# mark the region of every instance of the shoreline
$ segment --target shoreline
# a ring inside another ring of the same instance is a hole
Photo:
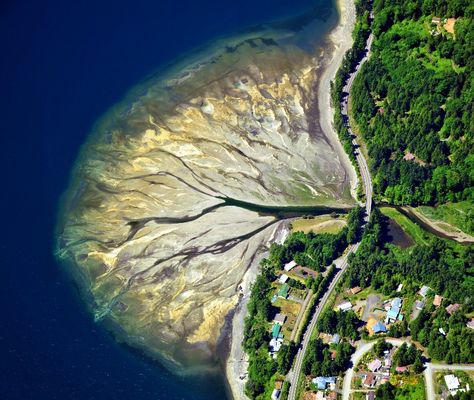
[[[335,0],[338,23],[328,34],[327,38],[334,47],[331,56],[323,67],[323,71],[319,83],[317,96],[320,127],[327,136],[349,176],[350,188],[352,197],[356,199],[356,190],[358,183],[356,170],[345,151],[333,126],[334,109],[331,104],[330,83],[335,77],[346,51],[353,45],[352,34],[356,18],[355,5],[352,0]],[[245,275],[241,284],[243,295],[234,309],[231,327],[229,353],[225,362],[225,375],[230,394],[234,400],[248,400],[244,393],[246,378],[240,379],[247,375],[248,357],[242,348],[244,321],[247,303],[250,296],[250,285],[255,280],[261,258],[265,256],[266,252],[258,254]],[[283,241],[289,231],[283,222],[278,224],[267,243],[269,244],[275,241]]]
[[[248,364],[248,356],[243,350],[242,345],[244,330],[244,319],[247,309],[247,304],[250,297],[250,286],[255,280],[259,270],[259,266],[261,259],[268,255],[267,249],[261,249],[264,251],[259,251],[245,274],[241,284],[243,294],[240,298],[234,310],[229,338],[229,344],[230,350],[225,363],[225,375],[229,392],[234,400],[244,400],[248,399],[244,392],[246,380],[239,377],[246,375]],[[275,242],[282,243],[289,232],[287,221],[281,221],[276,225],[272,234],[267,241],[267,245]]]
[[[342,62],[345,53],[351,48],[353,43],[352,34],[356,19],[355,3],[351,0],[335,0],[337,11],[339,15],[339,23],[328,35],[329,41],[335,46],[331,58],[327,61],[320,79],[318,91],[319,121],[321,127],[323,131],[331,140],[335,150],[338,155],[341,162],[349,173],[348,179],[351,187],[351,194],[354,199],[357,199],[356,191],[359,181],[355,168],[344,149],[338,135],[333,126],[334,113],[335,111],[331,103],[330,83],[334,80]]]

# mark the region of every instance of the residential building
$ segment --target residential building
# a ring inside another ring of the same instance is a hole
[[[369,391],[366,395],[366,400],[375,400],[376,396],[375,398],[375,392],[371,391]]]
[[[351,294],[355,295],[356,294],[360,292],[362,290],[361,287],[357,286],[358,287],[354,287],[350,289]]]
[[[374,334],[382,333],[386,333],[387,332],[387,328],[386,327],[383,323],[379,322],[377,322],[372,328]]]
[[[382,364],[380,360],[379,359],[375,359],[375,360],[368,364],[368,369],[373,372],[376,372],[381,368]]]
[[[456,393],[460,386],[460,384],[459,380],[455,375],[451,374],[447,375],[445,375],[444,378],[446,385],[448,389],[451,393],[453,395]]]
[[[280,349],[282,345],[282,338],[278,338],[272,338],[269,343],[270,351],[270,353],[277,353]]]
[[[407,371],[408,369],[408,367],[406,366],[397,366],[396,368],[396,372],[399,373],[403,373]]]
[[[443,328],[439,328],[438,331],[444,336],[446,336],[446,333],[444,329]]]
[[[455,313],[461,306],[460,304],[456,303],[454,304],[450,304],[450,305],[446,307],[446,311],[451,315]]]
[[[474,318],[471,319],[471,320],[467,322],[466,326],[471,329],[474,329]]]
[[[435,23],[433,24],[439,25],[441,22],[441,18],[439,17],[434,16],[432,19],[432,23]]]
[[[279,282],[283,284],[287,282],[289,278],[288,275],[284,274],[283,274],[279,276],[278,282]]]
[[[290,262],[286,264],[285,263],[284,269],[285,271],[289,271],[294,268],[297,264],[294,260]]]
[[[401,292],[402,289],[404,285],[402,283],[400,284],[399,284],[396,290],[396,292]]]
[[[343,302],[339,304],[336,308],[341,311],[346,311],[352,308],[352,304],[348,301],[343,301]]]
[[[283,325],[286,319],[286,315],[279,313],[277,313],[274,318],[273,321],[275,323],[281,325]]]
[[[431,289],[427,286],[422,286],[419,292],[419,293],[423,298],[426,297],[426,296]]]
[[[418,310],[422,310],[425,305],[425,301],[417,300],[415,302],[415,308]]]
[[[329,384],[330,385],[337,383],[336,382],[336,377],[317,377],[312,380],[312,382],[315,384],[319,390],[325,390]]]
[[[281,392],[279,391],[281,390],[274,389],[272,393],[271,398],[273,400],[279,400]]]
[[[278,339],[276,338],[282,338],[283,336],[281,332],[281,325],[277,324],[274,324],[272,327],[272,338]]]
[[[371,388],[375,386],[376,380],[376,376],[372,373],[368,373],[363,383],[363,386],[369,388]]]
[[[340,335],[336,333],[336,334],[333,335],[331,339],[331,343],[334,344],[338,344],[340,341]]]
[[[433,302],[433,305],[437,307],[439,307],[441,305],[443,298],[443,297],[439,295],[435,295]]]

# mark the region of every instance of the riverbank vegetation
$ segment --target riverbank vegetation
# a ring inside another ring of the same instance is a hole
[[[474,4],[467,0],[427,1],[400,0],[392,2],[375,0],[373,30],[375,38],[372,48],[372,55],[356,78],[351,95],[353,115],[359,126],[368,149],[375,194],[393,204],[432,204],[474,199]]]
[[[474,208],[470,201],[461,201],[463,202],[442,204],[437,207],[421,206],[416,208],[416,210],[429,219],[435,221],[442,221],[450,225],[455,227],[468,234],[474,235]]]

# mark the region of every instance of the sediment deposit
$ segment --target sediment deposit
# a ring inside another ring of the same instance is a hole
[[[325,135],[318,122],[317,88],[319,71],[324,65],[324,42],[304,50],[285,34],[281,40],[257,36],[234,40],[233,45],[214,50],[204,61],[145,83],[100,121],[78,160],[69,191],[65,195],[58,230],[58,255],[67,263],[89,299],[96,319],[105,319],[122,339],[159,357],[170,365],[185,367],[212,359],[225,317],[237,303],[240,284],[259,248],[267,242],[280,218],[270,209],[288,206],[311,206],[350,207],[355,204],[350,195],[350,178],[354,173],[340,158],[340,145]],[[264,214],[251,205],[268,206]]]

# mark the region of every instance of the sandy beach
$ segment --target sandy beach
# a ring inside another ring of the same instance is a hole
[[[351,194],[356,199],[356,190],[358,182],[356,171],[344,149],[333,126],[334,109],[331,103],[330,82],[334,79],[341,64],[346,51],[350,49],[353,43],[352,34],[356,18],[356,12],[353,0],[337,0],[337,7],[339,14],[339,23],[335,29],[329,34],[329,40],[334,44],[335,48],[330,58],[328,59],[321,77],[318,93],[319,115],[321,128],[331,140],[334,148],[338,154],[341,161],[345,166],[347,171],[351,171],[348,179],[351,185]]]
[[[337,0],[337,7],[339,14],[339,23],[329,34],[328,39],[334,44],[334,50],[327,60],[320,81],[318,92],[319,116],[321,128],[330,140],[341,161],[345,166],[350,175],[348,179],[351,185],[351,192],[354,198],[357,185],[357,174],[348,156],[345,152],[333,127],[333,120],[334,110],[331,105],[330,90],[330,83],[334,78],[341,63],[345,53],[352,45],[352,31],[356,20],[355,6],[352,0]],[[256,257],[253,264],[248,270],[241,285],[243,294],[236,308],[232,323],[232,331],[230,351],[226,364],[226,374],[229,387],[235,400],[248,399],[244,392],[248,362],[247,357],[241,346],[243,338],[243,327],[247,304],[250,294],[250,286],[257,276],[259,263],[265,252]],[[283,223],[278,225],[268,243],[274,241],[282,242],[288,232]]]

